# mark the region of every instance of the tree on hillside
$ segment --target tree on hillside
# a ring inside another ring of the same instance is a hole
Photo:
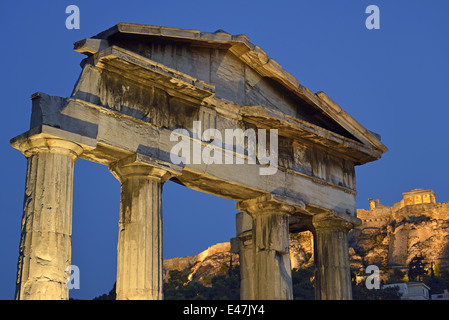
[[[293,295],[295,300],[314,300],[315,297],[314,292],[314,271],[312,268],[298,269],[292,269],[292,275]]]
[[[424,276],[423,282],[430,287],[429,295],[442,293],[446,290],[449,290],[449,269],[445,269],[439,270],[439,268],[438,267],[438,272],[434,272],[433,274]]]
[[[363,281],[361,284],[357,285],[353,283],[352,288],[353,300],[400,300],[401,295],[399,292],[399,287],[396,286],[387,288],[375,289],[368,289]]]
[[[116,300],[116,283],[114,283],[113,287],[109,292],[108,294],[104,294],[100,296],[93,298],[93,300]]]
[[[422,281],[423,279],[423,275],[425,274],[425,270],[423,260],[424,258],[421,256],[416,256],[410,261],[409,265],[408,276],[410,281]]]
[[[240,271],[238,265],[234,267],[232,265],[225,268],[223,263],[221,273],[223,274],[218,274],[206,282],[211,284],[206,286],[199,282],[188,282],[186,277],[180,271],[176,272],[170,271],[168,280],[164,285],[164,299],[167,300],[238,300],[240,297]]]

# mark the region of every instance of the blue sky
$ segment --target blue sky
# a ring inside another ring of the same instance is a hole
[[[446,95],[449,86],[449,28],[447,24],[448,0],[403,0],[387,1],[380,0],[212,1],[14,1],[2,1],[0,5],[0,26],[2,30],[2,46],[0,52],[0,87],[3,123],[0,127],[0,141],[2,177],[0,197],[2,205],[0,231],[0,299],[13,299],[14,294],[26,167],[26,157],[10,146],[9,139],[28,130],[31,111],[30,95],[38,91],[65,97],[69,96],[81,69],[79,63],[84,56],[73,50],[73,42],[92,36],[120,22],[140,23],[213,32],[221,28],[231,34],[244,34],[313,92],[324,91],[346,111],[367,128],[382,135],[382,142],[390,149],[381,160],[357,168],[358,208],[367,208],[369,196],[388,206],[400,201],[403,192],[416,188],[433,188],[439,202],[449,202],[448,165],[449,151],[448,146],[449,110]],[[80,267],[81,289],[69,292],[72,298],[89,299],[109,291],[115,281],[120,185],[104,166],[78,159],[75,168],[72,251],[72,263]],[[214,243],[228,241],[235,233],[235,205],[233,201],[202,194],[169,182],[163,188],[164,258],[197,254]],[[68,30],[65,26],[66,6],[76,4],[80,10],[80,30]],[[365,27],[366,7],[373,4],[380,8],[380,30],[369,30]]]

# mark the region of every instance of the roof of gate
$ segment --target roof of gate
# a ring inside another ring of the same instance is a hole
[[[261,48],[251,43],[246,35],[232,35],[222,30],[218,30],[214,32],[203,32],[195,30],[127,23],[120,23],[90,38],[109,40],[124,37],[142,36],[186,43],[214,48],[227,49],[262,76],[270,78],[278,82],[285,88],[337,123],[364,145],[377,153],[379,159],[381,155],[389,149],[380,141],[380,136],[368,130],[358,122],[322,91],[314,93],[300,84],[296,78],[286,71],[274,60],[270,58]],[[98,53],[102,48],[97,46],[97,42],[93,46],[85,39],[75,43],[75,50],[88,55]]]

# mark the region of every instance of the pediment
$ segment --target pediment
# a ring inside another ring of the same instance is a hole
[[[251,43],[245,35],[231,35],[221,30],[213,33],[156,26],[121,23],[91,38],[75,43],[75,50],[93,57],[103,66],[125,70],[130,74],[134,72],[144,81],[157,81],[174,84],[170,90],[181,91],[199,101],[210,96],[230,101],[241,108],[239,113],[249,121],[268,124],[282,128],[291,133],[297,131],[298,135],[305,134],[309,129],[308,136],[318,137],[334,148],[338,145],[343,151],[353,147],[352,152],[360,153],[359,164],[378,159],[387,149],[380,140],[380,137],[365,128],[323,92],[314,93],[300,84],[298,80],[285,70],[260,48]]]

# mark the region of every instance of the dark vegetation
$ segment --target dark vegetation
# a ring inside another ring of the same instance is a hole
[[[205,276],[201,281],[193,282],[189,282],[185,273],[181,271],[174,270],[170,271],[168,280],[164,285],[164,300],[240,300],[240,274],[239,265],[230,267],[224,262],[219,273],[211,278]],[[402,282],[407,281],[421,281],[428,285],[431,289],[429,294],[434,294],[441,293],[445,290],[449,289],[449,269],[440,270],[436,265],[425,266],[420,257],[416,257],[409,264],[408,272],[395,269],[388,280],[385,284]],[[314,300],[314,270],[310,268],[292,270],[293,295],[295,300]],[[354,274],[353,275],[352,287],[354,300],[397,300],[401,298],[397,287],[381,289],[368,289],[363,281],[357,285]],[[115,284],[110,292],[94,298],[94,300],[115,300]],[[386,266],[379,266],[383,272],[388,271]]]

